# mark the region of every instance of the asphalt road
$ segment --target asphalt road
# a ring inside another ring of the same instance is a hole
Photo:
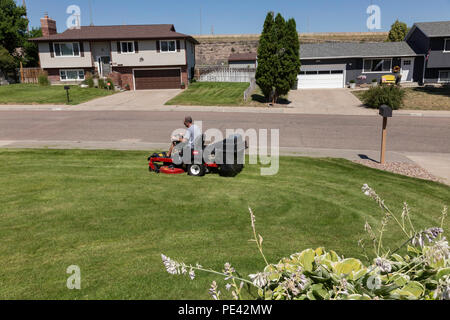
[[[17,141],[124,141],[138,141],[156,143],[167,143],[173,130],[183,127],[184,112],[88,111],[0,111],[0,140]],[[369,116],[306,115],[292,114],[234,113],[219,113],[191,112],[194,120],[203,120],[203,129],[217,128],[223,131],[227,129],[280,129],[280,147],[294,147],[317,148],[378,150],[380,145],[381,117]],[[450,118],[398,116],[388,120],[388,151],[405,152],[450,153]]]

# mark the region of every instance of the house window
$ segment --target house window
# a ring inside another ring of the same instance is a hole
[[[128,53],[135,53],[134,42],[126,41],[128,42],[121,42],[121,53],[127,54]]]
[[[445,39],[444,44],[444,52],[450,52],[450,37],[449,39]]]
[[[392,64],[392,59],[365,59],[364,62],[364,68],[363,72],[366,73],[387,72],[391,72]]]
[[[60,57],[71,57],[75,56],[76,57],[80,56],[80,49],[78,41],[73,43],[54,43],[54,48],[55,56]]]
[[[61,81],[71,81],[84,80],[85,78],[84,70],[78,69],[74,70],[60,70],[60,75]]]
[[[450,70],[446,70],[448,71],[439,71],[439,77],[438,82],[441,83],[450,83]]]
[[[175,52],[177,50],[176,45],[176,41],[172,41],[172,40],[170,41],[160,41],[160,46],[161,52]]]

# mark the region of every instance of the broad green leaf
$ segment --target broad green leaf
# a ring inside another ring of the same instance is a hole
[[[450,267],[446,268],[443,268],[438,270],[436,277],[436,281],[437,279],[438,281],[445,276],[450,274]]]
[[[408,283],[400,290],[409,292],[417,298],[418,298],[425,293],[425,289],[421,283],[414,281],[412,281]]]
[[[353,279],[354,274],[363,268],[363,266],[360,260],[353,258],[349,258],[343,260],[339,262],[334,263],[333,268],[333,269],[338,275],[342,275],[342,274],[346,275],[351,276],[351,279]]]
[[[305,270],[310,271],[312,271],[315,254],[314,250],[310,249],[307,249],[300,253],[299,260]]]

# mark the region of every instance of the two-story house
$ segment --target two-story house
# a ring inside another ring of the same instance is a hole
[[[423,74],[423,83],[450,83],[450,21],[444,21],[442,22],[435,22],[415,23],[408,34],[405,40],[416,52],[424,55]]]
[[[174,26],[169,24],[161,25],[127,25],[105,26],[83,26],[73,29],[69,29],[62,33],[57,33],[56,22],[47,16],[41,19],[43,37],[31,39],[38,43],[40,63],[42,69],[48,72],[49,78],[52,83],[78,83],[84,80],[88,72],[97,73],[102,77],[111,77],[118,86],[131,88],[131,90],[181,88],[183,83],[186,87],[194,73],[195,63],[195,45],[199,43],[191,36],[176,32]]]

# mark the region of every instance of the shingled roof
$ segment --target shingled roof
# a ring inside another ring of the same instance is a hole
[[[182,38],[189,39],[194,43],[198,43],[198,41],[188,35],[176,32],[174,25],[168,24],[160,24],[156,25],[124,25],[102,26],[82,26],[78,29],[67,29],[66,31],[46,37],[33,38],[32,41],[42,42],[43,41],[69,41],[92,40],[127,40],[150,39],[178,39]]]
[[[231,54],[228,59],[228,61],[256,61],[257,57],[257,54],[255,53],[239,53],[235,54]]]
[[[439,37],[450,36],[450,21],[441,21],[439,22],[429,22],[415,23],[414,26],[418,28],[428,37]]]
[[[363,43],[347,42],[325,42],[327,43],[305,44],[300,44],[300,59],[333,58],[354,58],[377,57],[388,57],[411,56],[417,56],[413,49],[405,42],[367,42]]]

